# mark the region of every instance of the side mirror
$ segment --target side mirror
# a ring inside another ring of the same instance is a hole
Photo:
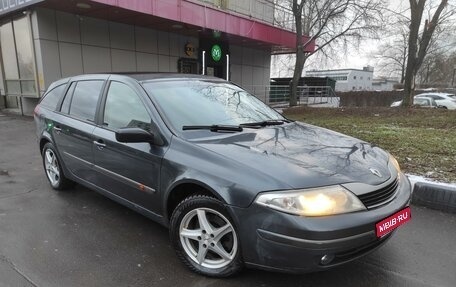
[[[127,143],[138,143],[143,142],[154,143],[154,135],[142,129],[138,128],[122,128],[117,130],[115,134],[116,138],[117,141]]]

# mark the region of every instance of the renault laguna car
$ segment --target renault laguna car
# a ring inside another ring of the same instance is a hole
[[[213,77],[178,74],[100,74],[79,76],[59,80],[51,85],[34,112],[40,150],[46,175],[53,189],[62,190],[77,182],[145,215],[170,229],[170,238],[178,256],[191,270],[207,276],[226,277],[239,272],[244,266],[261,269],[299,273],[323,270],[348,262],[368,253],[385,243],[399,226],[410,220],[410,183],[401,171],[397,162],[389,153],[364,141],[309,124],[289,120],[241,88],[227,81]]]

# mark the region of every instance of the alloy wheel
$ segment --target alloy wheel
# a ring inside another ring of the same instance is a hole
[[[46,173],[50,182],[52,186],[57,186],[59,182],[60,178],[60,173],[59,166],[57,161],[57,157],[53,150],[49,149],[47,149],[44,154],[45,160],[44,158]]]
[[[179,229],[179,235],[182,246],[186,254],[197,264],[206,268],[213,269],[224,267],[231,263],[236,255],[238,247],[237,237],[234,228],[228,219],[220,213],[210,208],[196,208],[187,213],[182,220]]]

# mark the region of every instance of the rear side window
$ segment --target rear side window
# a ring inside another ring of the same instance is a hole
[[[69,109],[69,114],[77,118],[84,120],[95,121],[95,116],[97,104],[104,82],[105,81],[99,80],[89,80],[87,81],[81,81],[77,83],[74,91]]]
[[[61,98],[66,86],[66,83],[62,85],[58,86],[48,92],[44,97],[40,103],[40,106],[42,106],[49,109],[54,110],[56,109],[57,104]]]

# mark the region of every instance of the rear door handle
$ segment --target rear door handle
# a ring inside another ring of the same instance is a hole
[[[106,148],[106,144],[102,141],[104,140],[96,140],[98,141],[94,141],[92,142],[96,145],[99,150],[102,150],[105,146]]]
[[[62,130],[60,127],[54,126],[53,129],[58,133],[60,133]]]

